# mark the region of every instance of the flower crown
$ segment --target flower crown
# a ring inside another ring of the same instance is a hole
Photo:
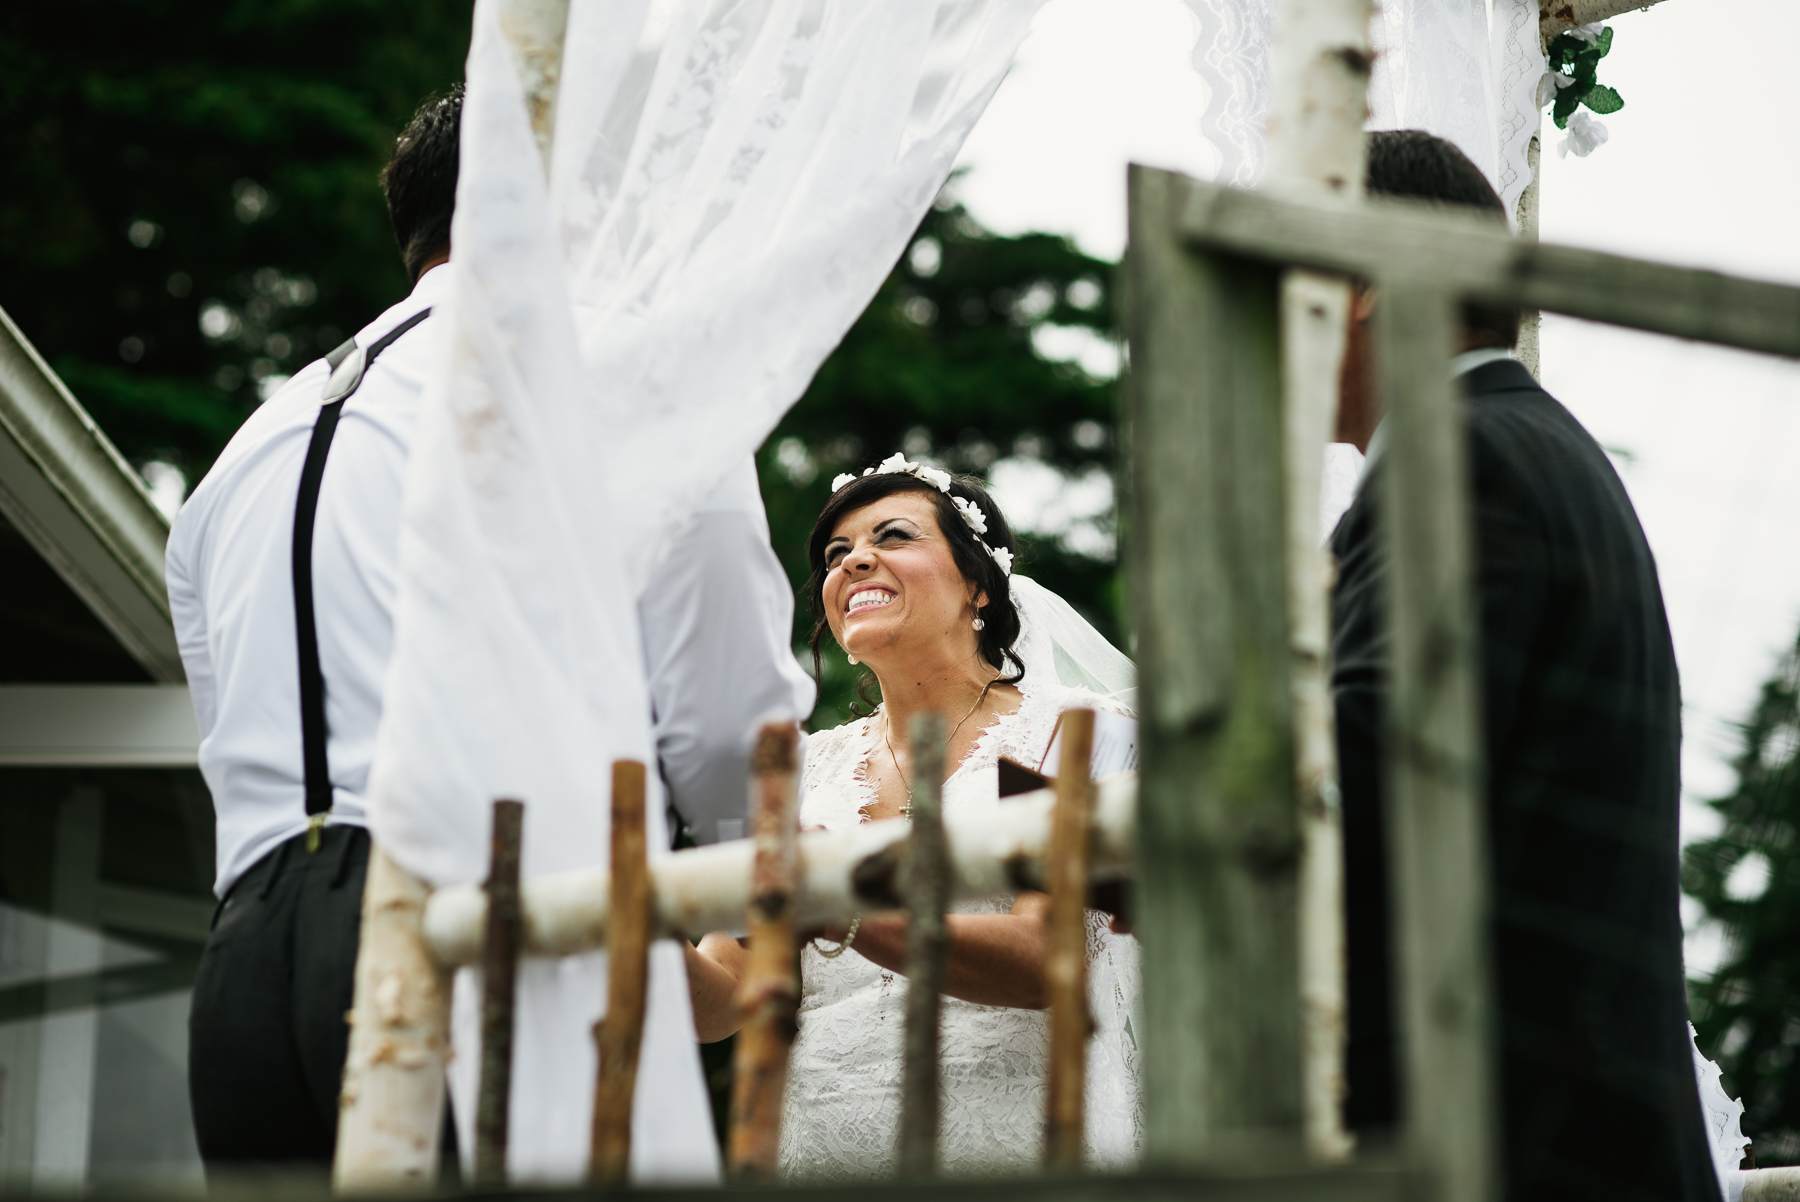
[[[978,504],[950,493],[952,478],[948,472],[923,463],[912,463],[900,452],[896,452],[876,466],[863,471],[862,476],[881,474],[909,474],[932,485],[948,496],[965,523],[976,536],[976,540],[997,564],[1005,575],[1010,577],[1013,560],[1011,549],[991,547],[981,536],[987,532],[987,519]],[[851,473],[843,473],[834,478],[831,489],[835,492],[860,477]]]

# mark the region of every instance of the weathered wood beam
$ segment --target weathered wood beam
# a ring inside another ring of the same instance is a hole
[[[900,909],[905,902],[899,874],[909,825],[900,818],[837,832],[811,831],[799,836],[800,892],[796,921],[803,927],[847,921],[855,912]],[[969,900],[1046,887],[1044,864],[1050,842],[1053,794],[1043,790],[1013,798],[994,808],[947,818],[952,900]],[[741,931],[751,892],[754,841],[740,840],[660,856],[649,866],[658,931],[695,936],[714,930]],[[529,878],[522,885],[527,955],[566,955],[606,945],[609,874],[600,868]],[[1136,853],[1137,777],[1122,774],[1099,783],[1094,828],[1092,872],[1096,884],[1131,878]],[[473,964],[479,957],[487,904],[480,886],[448,886],[432,893],[425,909],[424,934],[440,963],[450,966]]]
[[[1179,176],[1133,167],[1128,180],[1129,248],[1126,263],[1131,360],[1129,409],[1131,530],[1128,558],[1141,677],[1142,780],[1135,924],[1143,946],[1145,1164],[1158,1169],[1291,1157],[1301,1151],[1302,1113],[1297,970],[1297,843],[1287,587],[1280,549],[1285,540],[1276,270],[1244,260],[1191,252],[1183,236],[1189,188]]]
[[[1593,251],[1521,241],[1487,223],[1406,200],[1379,198],[1355,208],[1217,187],[1170,173],[1165,173],[1182,197],[1182,229],[1190,246],[1363,277],[1403,277],[1451,295],[1542,310],[1694,340],[1800,358],[1800,288],[1698,269],[1684,268]]]
[[[1457,303],[1447,292],[1385,282],[1376,317],[1377,364],[1390,438],[1376,476],[1388,560],[1391,694],[1387,710],[1389,855],[1396,973],[1396,1009],[1402,1033],[1405,1141],[1411,1161],[1429,1175],[1437,1199],[1476,1202],[1498,1197],[1492,1033],[1490,1019],[1486,827],[1481,791],[1478,685],[1467,442],[1461,410],[1453,401],[1450,361],[1455,348]]]

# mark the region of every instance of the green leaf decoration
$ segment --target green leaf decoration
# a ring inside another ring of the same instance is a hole
[[[1617,112],[1624,107],[1624,101],[1616,90],[1607,86],[1596,84],[1583,92],[1580,101],[1597,114],[1609,114]]]
[[[1598,62],[1607,56],[1612,48],[1614,31],[1611,26],[1604,26],[1592,46],[1567,31],[1556,35],[1545,50],[1548,67],[1572,78],[1574,83],[1558,91],[1551,109],[1552,120],[1558,129],[1564,129],[1577,108],[1584,104],[1596,114],[1609,114],[1621,111],[1625,102],[1616,90],[1597,81]]]
[[[1552,108],[1552,116],[1557,129],[1566,129],[1568,120],[1580,104],[1581,89],[1577,85],[1560,90]]]

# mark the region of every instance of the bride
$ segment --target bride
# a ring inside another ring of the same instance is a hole
[[[860,476],[841,476],[808,541],[815,664],[826,632],[878,682],[882,703],[869,716],[807,738],[799,808],[802,825],[835,829],[906,814],[915,776],[904,735],[914,714],[944,713],[951,726],[942,796],[946,814],[998,805],[998,759],[1039,766],[1063,710],[1082,705],[1129,714],[1132,665],[1059,598],[1011,571],[1013,539],[1001,513],[978,482],[895,456]],[[957,906],[951,914],[941,1041],[940,1167],[948,1175],[1030,1171],[1041,1159],[1047,1052],[1045,894],[1026,894]],[[891,1174],[895,1162],[905,990],[906,921],[902,915],[863,916],[814,940],[802,953],[802,991],[781,1136],[781,1169],[790,1179],[863,1179]],[[1090,1165],[1126,1165],[1135,1159],[1141,1127],[1136,1049],[1129,1020],[1137,991],[1136,941],[1109,933],[1103,914],[1089,913],[1090,1007],[1097,1025],[1088,1056],[1087,1152]],[[731,1000],[744,954],[736,939],[713,933],[689,959],[700,1038],[723,1039],[738,1023]]]

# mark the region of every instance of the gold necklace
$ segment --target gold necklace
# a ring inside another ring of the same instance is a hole
[[[911,802],[912,790],[905,772],[900,767],[891,740],[891,724],[888,720],[888,713],[884,711],[884,722],[883,733],[884,743],[889,751],[891,760],[907,791],[908,800],[900,808],[900,816],[910,819],[912,808]],[[973,714],[985,698],[993,683],[999,679],[999,672],[984,685],[973,704],[946,739],[946,745],[952,742],[961,728]]]

